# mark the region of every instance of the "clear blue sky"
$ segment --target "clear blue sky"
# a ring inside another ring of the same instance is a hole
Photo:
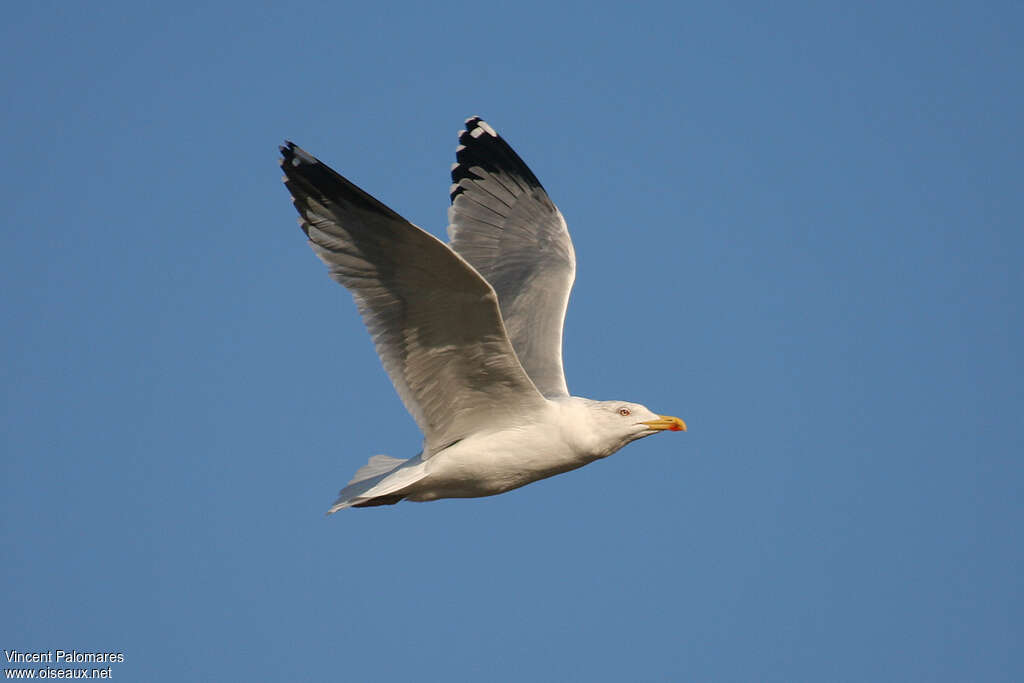
[[[1024,678],[1022,450],[1024,196],[1021,7],[1019,3],[546,3],[107,3],[20,3],[6,10],[0,36],[3,129],[0,432],[2,450],[0,648],[114,650],[126,656],[112,671],[117,680],[431,680],[998,681]],[[277,169],[277,144],[291,138],[417,224],[443,235],[456,133],[471,114],[484,115],[524,157],[567,217],[580,261],[564,339],[569,387],[577,395],[635,400],[687,420],[690,432],[646,438],[607,460],[499,497],[322,513],[370,454],[415,455],[421,436],[392,390],[351,301],[307,248]]]

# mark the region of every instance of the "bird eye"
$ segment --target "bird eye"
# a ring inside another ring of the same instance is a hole
[[[618,412],[622,416],[628,416],[632,413],[631,412],[628,408],[622,407],[624,408],[620,408]]]

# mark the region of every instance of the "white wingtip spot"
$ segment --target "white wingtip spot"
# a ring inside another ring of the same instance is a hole
[[[482,120],[478,122],[478,127],[481,128],[493,137],[497,137],[496,131],[488,124]]]
[[[470,133],[471,137],[475,138],[479,138],[485,131],[482,127],[478,127],[473,129]]]
[[[460,145],[462,144],[458,145],[456,149],[456,153],[457,153],[461,152],[466,149],[465,145]]]
[[[450,185],[449,192],[449,196],[453,193],[460,187],[460,183],[454,183]]]
[[[294,156],[292,160],[292,165],[297,167],[303,163],[312,164],[316,164],[317,160],[312,156],[299,147],[293,147]]]

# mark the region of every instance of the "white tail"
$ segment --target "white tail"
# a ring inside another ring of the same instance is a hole
[[[410,460],[401,459],[383,455],[376,455],[371,457],[366,465],[359,469],[345,488],[340,491],[336,500],[326,514],[331,514],[341,509],[353,507],[383,505],[397,503],[405,495],[395,495],[396,493],[426,476],[425,467],[419,456]]]
[[[346,487],[348,487],[376,476],[392,471],[406,460],[385,455],[374,455],[369,459],[368,463],[359,469],[348,483]]]

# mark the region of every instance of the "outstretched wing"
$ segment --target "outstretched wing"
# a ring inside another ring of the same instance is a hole
[[[522,365],[541,393],[548,397],[568,396],[562,362],[562,331],[569,295],[575,276],[575,254],[564,219],[535,176],[515,152],[488,124],[477,117],[466,120],[466,130],[460,134],[457,161],[453,168],[448,232],[452,248],[470,263],[494,288],[508,335]]]
[[[546,403],[518,361],[503,324],[494,290],[478,273],[444,243],[409,222],[290,141],[281,150],[285,182],[300,216],[300,223],[317,255],[328,265],[331,276],[351,291],[383,364],[404,403],[426,436],[424,457],[490,424],[521,423],[523,415],[542,408]]]

